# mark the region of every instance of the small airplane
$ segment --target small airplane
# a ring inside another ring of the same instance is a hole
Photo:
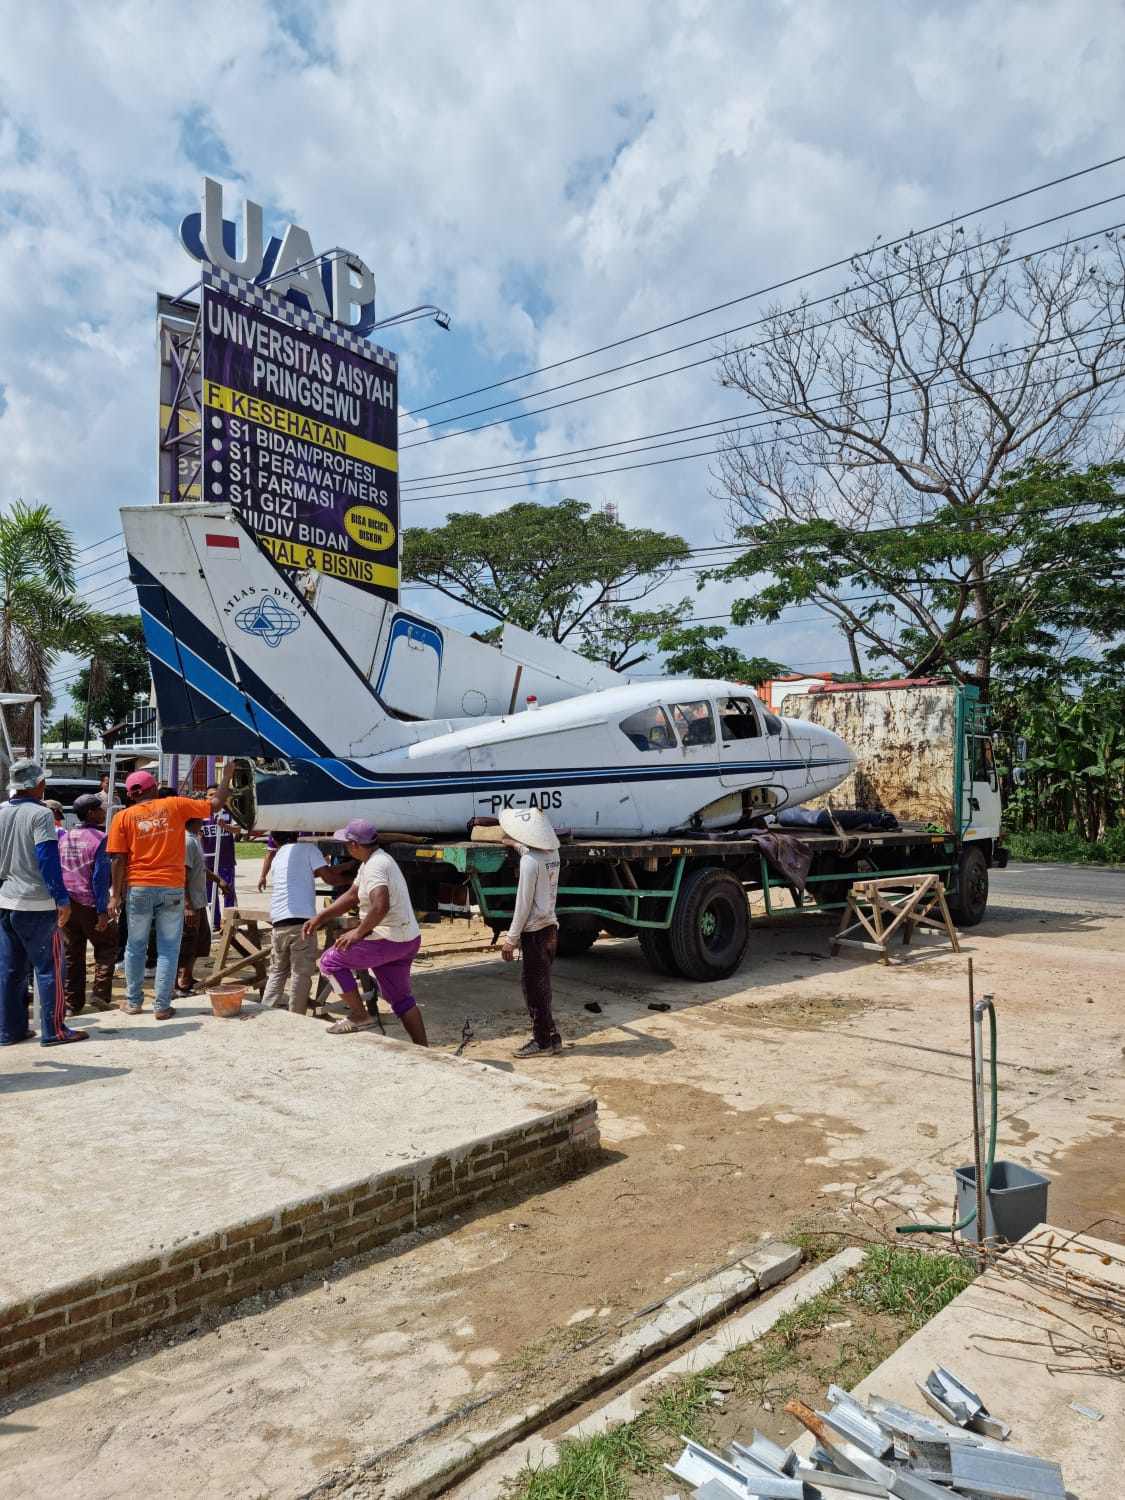
[[[232,808],[247,826],[303,830],[331,829],[360,814],[384,831],[464,836],[469,821],[511,807],[538,807],[578,837],[641,837],[734,827],[749,815],[779,810],[828,793],[850,773],[856,758],[844,741],[824,727],[775,715],[744,685],[715,680],[661,679],[584,691],[564,676],[529,673],[522,685],[552,684],[557,700],[515,710],[515,690],[500,700],[483,656],[478,688],[444,670],[433,693],[435,703],[469,702],[476,714],[418,718],[390,705],[377,689],[396,643],[402,644],[398,606],[369,597],[335,579],[291,580],[262,549],[234,510],[225,505],[175,504],[122,510],[131,579],[137,587],[165,751],[246,757],[254,771]],[[440,641],[445,628],[415,620],[419,639],[428,630]],[[504,694],[514,673],[506,663]],[[496,649],[471,642],[494,658]]]

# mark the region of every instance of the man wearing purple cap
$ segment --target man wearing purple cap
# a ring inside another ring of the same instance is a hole
[[[341,934],[320,959],[320,971],[346,1003],[349,1015],[329,1028],[333,1034],[354,1034],[377,1025],[360,1000],[355,974],[359,970],[372,970],[383,995],[415,1045],[428,1046],[424,1023],[411,991],[410,974],[412,962],[420,947],[421,934],[401,870],[385,851],[377,849],[378,833],[368,820],[356,818],[334,834],[360,864],[354,884],[327,908],[310,919],[301,930],[310,937],[328,920],[345,914],[359,902],[362,915],[358,926]]]
[[[112,858],[112,894],[108,907],[110,918],[115,918],[125,900],[128,930],[125,964],[126,998],[121,1010],[130,1015],[140,1014],[143,1006],[143,980],[149,931],[155,923],[157,955],[153,1017],[162,1020],[173,1018],[172,994],[184,923],[186,825],[189,820],[208,817],[225,805],[235,766],[229,762],[217,790],[206,800],[175,796],[157,797],[158,785],[151,773],[136,770],[125,782],[129,805],[114,817],[106,846]]]

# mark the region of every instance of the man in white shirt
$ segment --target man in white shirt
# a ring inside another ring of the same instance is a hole
[[[557,946],[558,924],[556,905],[560,866],[558,837],[542,809],[504,809],[497,816],[508,843],[520,851],[519,876],[514,913],[500,953],[505,962],[513,962],[517,947],[522,951],[521,986],[532,1024],[533,1036],[512,1054],[519,1059],[556,1055],[562,1052],[562,1041],[553,1019],[551,969]]]
[[[377,848],[378,833],[368,820],[356,818],[334,834],[361,865],[353,885],[331,905],[303,925],[302,932],[309,937],[329,919],[343,915],[359,902],[361,915],[358,926],[342,933],[320,959],[320,971],[346,1003],[350,1015],[328,1028],[333,1034],[354,1034],[377,1025],[360,1000],[355,971],[369,970],[375,975],[381,994],[388,1002],[414,1044],[428,1046],[424,1023],[411,990],[410,970],[422,938],[402,872],[386,852]]]
[[[274,831],[271,835],[275,847],[271,864],[273,880],[270,914],[272,932],[269,974],[261,1004],[273,1008],[285,1008],[287,983],[289,987],[288,1009],[295,1014],[307,1014],[313,979],[317,972],[317,944],[314,934],[305,935],[304,926],[316,913],[315,880],[322,879],[336,885],[340,881],[314,842],[298,842],[297,832]]]

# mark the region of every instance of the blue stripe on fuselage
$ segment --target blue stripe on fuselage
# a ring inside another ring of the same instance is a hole
[[[651,767],[607,766],[538,770],[516,769],[481,772],[436,772],[427,774],[379,773],[353,762],[329,759],[293,758],[294,775],[263,776],[258,779],[258,797],[263,806],[273,803],[288,803],[314,793],[320,801],[340,797],[332,788],[332,783],[342,791],[389,799],[421,795],[457,795],[484,791],[661,781],[678,782],[723,776],[725,785],[733,778],[767,777],[809,769],[805,760],[665,765]],[[814,764],[817,770],[852,763],[842,758]],[[308,790],[295,793],[294,781],[310,783]],[[741,788],[729,785],[732,794]]]

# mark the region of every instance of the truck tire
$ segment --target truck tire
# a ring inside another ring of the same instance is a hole
[[[600,930],[596,921],[586,922],[560,920],[556,952],[558,957],[563,958],[579,957],[587,953],[597,940]]]
[[[670,928],[671,950],[680,974],[689,979],[713,981],[729,977],[741,964],[749,942],[750,919],[747,898],[740,882],[727,870],[714,866],[703,866],[690,872],[683,881]]]
[[[640,928],[637,933],[642,953],[648,963],[657,973],[670,977],[679,977],[679,970],[672,949],[669,931],[662,929]]]
[[[951,916],[958,926],[971,927],[979,924],[985,915],[989,890],[988,864],[983,851],[978,847],[970,845],[961,852],[958,864],[958,891],[948,902]]]

